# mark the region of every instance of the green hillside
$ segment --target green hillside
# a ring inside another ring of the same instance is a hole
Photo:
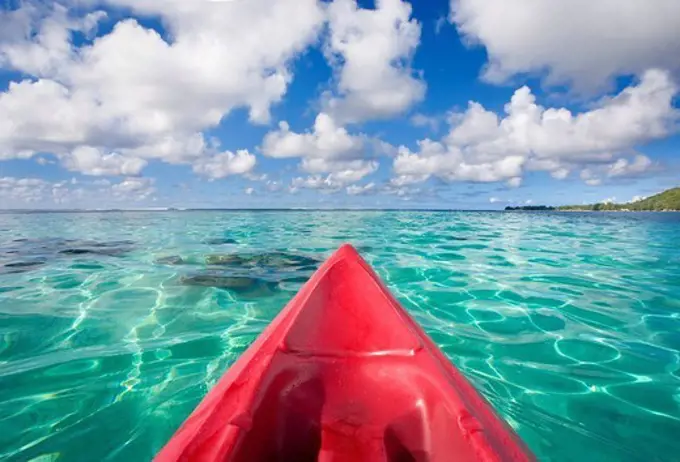
[[[680,187],[676,187],[639,201],[635,202],[621,204],[609,203],[602,203],[587,205],[571,205],[558,207],[558,210],[573,211],[632,211],[680,211]]]

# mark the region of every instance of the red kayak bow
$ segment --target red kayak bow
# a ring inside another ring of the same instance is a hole
[[[519,438],[405,311],[353,247],[344,245],[324,263],[293,299],[226,373],[156,457],[157,462],[184,461],[315,461],[332,462],[351,461],[530,461],[534,458]]]

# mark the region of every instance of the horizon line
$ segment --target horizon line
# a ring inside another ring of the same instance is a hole
[[[156,207],[154,208],[117,208],[95,209],[62,209],[54,208],[24,209],[0,208],[0,213],[70,213],[84,213],[127,212],[180,212],[203,211],[289,211],[293,212],[298,211],[471,211],[483,211],[487,212],[494,211],[506,211],[502,209],[465,209],[443,208],[341,208],[294,207],[286,208],[231,208],[209,207],[205,208],[183,207]]]

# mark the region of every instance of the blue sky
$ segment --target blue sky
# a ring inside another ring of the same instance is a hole
[[[680,184],[678,101],[680,3],[661,0],[612,5],[610,9],[560,0],[537,7],[531,0],[374,1],[332,0],[229,0],[225,1],[131,0],[38,2],[12,0],[0,9],[0,208],[221,207],[338,207],[495,209],[518,204],[562,204],[634,199]]]

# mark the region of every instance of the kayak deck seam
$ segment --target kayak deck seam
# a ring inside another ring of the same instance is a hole
[[[374,351],[365,352],[331,351],[324,351],[318,352],[299,349],[294,349],[286,346],[277,348],[282,353],[300,357],[315,358],[356,358],[379,357],[414,357],[418,352],[422,351],[424,347],[422,345],[417,348],[403,349],[397,349]]]

